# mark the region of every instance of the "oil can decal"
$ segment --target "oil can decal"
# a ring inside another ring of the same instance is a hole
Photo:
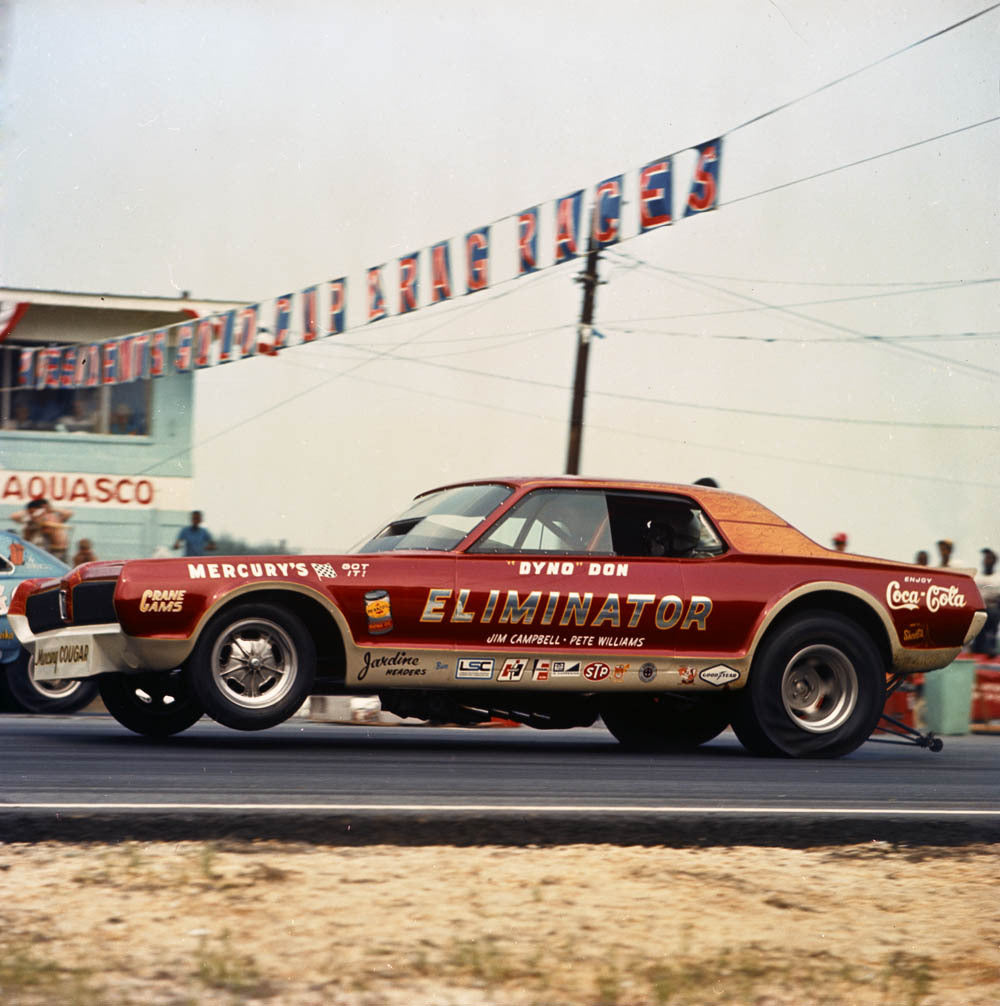
[[[393,631],[390,594],[385,590],[373,590],[364,594],[365,609],[368,620],[369,635],[383,635]]]

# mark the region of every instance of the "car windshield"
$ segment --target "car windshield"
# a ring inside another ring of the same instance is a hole
[[[357,554],[398,550],[424,550],[447,551],[453,549],[513,492],[509,486],[493,484],[480,484],[441,490],[418,498],[405,512],[390,522],[369,540],[354,549]]]

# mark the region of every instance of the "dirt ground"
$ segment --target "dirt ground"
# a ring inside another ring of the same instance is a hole
[[[994,1006],[1000,998],[1000,846],[913,850],[884,844],[808,849],[622,847],[618,846],[337,848],[285,843],[182,843],[100,845],[0,844],[0,1001],[9,1004],[208,1004],[267,1003],[276,1006],[484,1006],[745,1004],[777,1006],[860,1004]]]

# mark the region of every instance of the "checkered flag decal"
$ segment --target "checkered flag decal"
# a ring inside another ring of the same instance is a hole
[[[314,571],[319,578],[336,578],[337,574],[334,566],[329,563],[311,563],[312,567]]]

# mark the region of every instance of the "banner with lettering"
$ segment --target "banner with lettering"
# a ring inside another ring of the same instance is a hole
[[[167,346],[174,347],[171,372],[186,373],[259,355],[274,356],[286,348],[332,337],[393,316],[401,316],[540,271],[572,261],[593,248],[602,249],[675,222],[673,192],[675,153],[648,162],[629,176],[622,172],[604,179],[588,190],[581,189],[466,231],[463,236],[441,241],[367,269],[359,320],[348,322],[348,280],[346,275],[222,313],[94,344],[21,348],[16,386],[26,388],[87,388],[159,378],[167,373]],[[718,208],[722,136],[689,148],[697,157],[683,204],[683,219]],[[494,235],[506,224],[513,233],[497,246],[515,249],[513,261],[493,260]],[[635,180],[635,217],[623,213],[628,176]],[[14,312],[0,312],[3,333],[14,327]]]

